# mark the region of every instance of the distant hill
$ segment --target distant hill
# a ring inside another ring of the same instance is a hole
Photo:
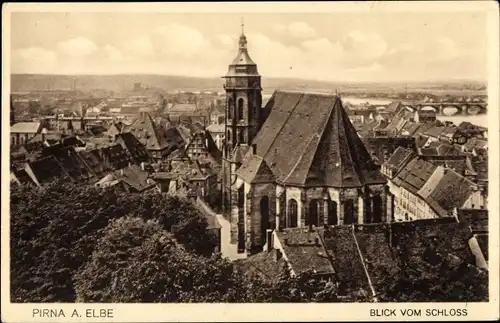
[[[27,74],[11,74],[11,92],[26,92],[36,90],[52,90],[71,89],[74,83],[79,91],[89,91],[98,89],[119,92],[129,91],[133,89],[134,83],[139,82],[144,86],[167,90],[206,91],[223,91],[223,78],[205,78],[181,76],[156,75],[51,75]],[[436,90],[448,90],[481,91],[486,88],[484,84],[472,81],[459,81],[435,83],[426,83],[400,84],[364,83],[330,82],[325,81],[277,78],[262,78],[262,84],[265,91],[270,92],[276,89],[284,89],[334,91],[338,89],[345,91],[389,91]]]

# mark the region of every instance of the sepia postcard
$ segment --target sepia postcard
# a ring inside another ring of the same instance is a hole
[[[2,10],[2,118],[1,318],[3,322],[79,322],[394,321],[466,321],[499,319],[499,6],[496,1],[438,1],[310,2],[106,3],[7,3]]]

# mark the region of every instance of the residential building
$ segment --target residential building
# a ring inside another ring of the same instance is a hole
[[[42,131],[43,125],[41,122],[18,122],[11,125],[10,130],[10,138],[11,146],[15,147],[18,146],[23,145]]]
[[[152,158],[157,159],[162,159],[168,156],[173,151],[181,147],[182,138],[175,127],[172,127],[167,129],[161,125],[156,124],[153,120],[150,114],[142,111],[129,127],[129,131],[145,146]]]

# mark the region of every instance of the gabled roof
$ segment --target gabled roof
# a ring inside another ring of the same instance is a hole
[[[357,187],[367,184],[377,184],[386,182],[356,132],[339,98],[332,95],[327,95],[276,91],[266,107],[271,112],[253,142],[256,146],[256,154],[264,159],[276,178],[278,182],[294,185],[299,185],[345,187]]]
[[[149,176],[148,172],[142,170],[140,166],[136,165],[131,165],[120,170],[114,172],[114,176],[116,179],[125,183],[137,191],[141,192],[147,189],[154,187],[156,183],[153,179],[149,179]]]
[[[252,184],[255,183],[267,183],[274,182],[275,178],[272,172],[269,167],[266,163],[264,159],[256,155],[251,155],[245,162],[236,172],[236,174],[248,183]]]
[[[411,160],[411,158],[415,156],[414,152],[412,150],[401,147],[398,147],[387,161],[385,164],[386,167],[390,168],[395,171],[398,172]]]
[[[431,183],[422,197],[437,214],[444,217],[450,215],[454,208],[461,208],[474,191],[475,185],[464,177],[451,170],[438,167],[433,175],[429,180]]]
[[[161,126],[156,124],[149,113],[142,112],[139,115],[131,125],[129,129],[140,142],[145,145],[148,150],[162,150],[168,148],[167,135],[165,129]]]
[[[333,274],[335,271],[328,257],[328,255],[321,241],[321,238],[317,230],[311,232],[306,228],[291,228],[281,231],[277,231],[276,233],[289,264],[296,274],[312,270],[319,274]]]
[[[352,226],[333,226],[335,227],[330,227],[324,231],[324,242],[327,252],[332,256],[333,260],[334,269],[339,280],[347,289],[354,290],[362,289],[366,291],[370,291],[370,286],[367,274],[364,269],[362,258],[358,250],[356,238]]]
[[[396,177],[397,180],[396,183],[414,194],[418,192],[431,176],[436,168],[436,166],[418,157],[411,160],[399,173]]]
[[[397,102],[393,102],[388,105],[385,110],[387,112],[395,113],[400,112],[398,111],[402,108],[402,104],[401,101],[395,101]]]
[[[150,158],[149,154],[145,146],[139,142],[135,136],[131,133],[120,133],[115,136],[115,142],[121,145],[129,154],[135,162],[139,163],[148,161]]]
[[[49,156],[38,159],[35,161],[27,163],[25,170],[34,182],[38,185],[48,182],[57,178],[61,179],[70,178],[63,168],[54,156],[50,155]]]

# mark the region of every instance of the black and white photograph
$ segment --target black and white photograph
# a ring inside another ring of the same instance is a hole
[[[473,305],[498,303],[498,271],[498,92],[498,47],[498,39],[491,43],[491,14],[499,4],[479,1],[448,2],[439,10],[421,10],[416,6],[390,11],[391,2],[363,3],[310,3],[308,11],[286,10],[287,3],[255,3],[221,3],[152,4],[164,9],[152,10],[137,4],[42,4],[4,7],[3,66],[2,113],[3,119],[2,198],[2,283],[2,293],[10,304],[28,306],[23,315],[29,321],[118,319],[115,303],[163,303],[286,304],[301,303],[366,304],[359,316],[386,319],[393,304],[432,304],[420,313],[420,319],[471,319]],[[89,312],[78,305],[108,303]],[[398,307],[397,317],[406,319]]]

